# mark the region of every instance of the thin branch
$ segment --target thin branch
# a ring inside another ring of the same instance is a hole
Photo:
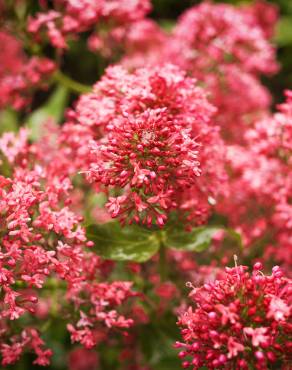
[[[69,89],[74,92],[79,94],[86,93],[91,91],[91,87],[87,85],[82,84],[72,79],[64,74],[59,70],[55,72],[53,76],[53,79]]]

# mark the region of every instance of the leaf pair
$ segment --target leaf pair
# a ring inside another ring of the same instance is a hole
[[[136,225],[121,227],[119,223],[114,221],[108,223],[91,225],[87,227],[87,235],[88,239],[94,242],[96,252],[104,258],[119,261],[127,261],[144,262],[148,260],[157,253],[162,243],[166,247],[189,251],[201,252],[208,248],[211,243],[213,237],[219,230],[224,230],[240,244],[241,240],[240,236],[235,231],[217,226],[210,226],[194,228],[191,232],[187,232],[183,228],[176,226],[162,230],[152,230]]]

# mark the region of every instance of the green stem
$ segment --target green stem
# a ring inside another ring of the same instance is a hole
[[[160,278],[161,282],[162,282],[166,281],[167,277],[167,267],[166,252],[166,248],[163,242],[164,241],[160,241],[159,258],[159,268]]]
[[[44,290],[53,290],[66,288],[66,282],[64,281],[60,281],[54,278],[47,278],[47,279],[41,289]],[[18,280],[14,283],[14,287],[17,289],[23,289],[28,288],[28,286],[24,281],[20,281]]]
[[[86,93],[91,91],[91,87],[80,83],[72,79],[64,74],[59,70],[54,73],[53,78],[56,81],[60,83],[64,86],[78,94]]]

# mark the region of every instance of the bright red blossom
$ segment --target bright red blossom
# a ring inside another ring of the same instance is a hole
[[[28,30],[38,42],[45,35],[55,48],[62,49],[67,48],[67,39],[74,38],[80,33],[88,31],[96,27],[97,35],[90,36],[101,38],[101,43],[104,35],[103,29],[106,25],[109,29],[106,38],[113,38],[116,42],[123,37],[129,24],[142,18],[150,11],[151,7],[149,0],[88,0],[74,1],[76,0],[56,0],[53,2],[54,10],[37,13],[35,17],[30,19],[28,25]],[[99,37],[99,26],[101,32]]]
[[[0,108],[4,108],[10,105],[15,109],[19,109],[24,108],[27,103],[30,103],[32,92],[38,87],[45,88],[48,79],[55,69],[55,65],[54,62],[46,58],[34,56],[29,58],[24,54],[21,43],[12,35],[5,30],[5,31],[0,30],[0,43],[6,47],[1,48],[0,56],[3,61],[0,71]]]
[[[95,85],[93,93],[81,97],[76,109],[76,118],[82,124],[97,128],[105,134],[100,140],[90,143],[94,159],[87,173],[88,179],[104,186],[109,190],[124,190],[120,196],[109,196],[107,207],[112,217],[119,217],[122,222],[141,221],[148,225],[155,223],[161,226],[165,223],[168,213],[174,208],[189,209],[187,202],[190,197],[196,197],[195,193],[202,193],[202,199],[206,199],[206,194],[212,195],[212,187],[218,179],[223,177],[222,161],[224,154],[217,127],[212,125],[210,118],[214,109],[207,101],[205,95],[201,89],[195,86],[195,80],[186,77],[184,73],[174,66],[168,65],[155,69],[139,69],[130,74],[120,67],[110,68],[103,79]],[[194,206],[199,213],[205,207],[197,202]],[[210,153],[212,143],[212,152],[218,154],[215,160]],[[196,180],[202,173],[202,181]],[[186,190],[186,196],[182,196]]]
[[[292,348],[291,326],[292,310],[291,302],[292,292],[292,285],[290,280],[284,277],[279,267],[275,265],[271,276],[266,276],[260,271],[261,263],[255,263],[252,274],[247,272],[247,267],[243,266],[232,268],[226,268],[226,275],[220,279],[198,288],[193,288],[190,296],[196,307],[190,306],[186,312],[181,314],[178,323],[185,343],[176,342],[176,348],[183,348],[178,357],[185,359],[183,367],[197,369],[203,366],[213,369],[221,368],[228,369],[248,369],[251,364],[257,369],[268,369],[280,359],[283,365],[288,363]]]
[[[21,131],[19,136],[5,134],[0,141],[0,148],[11,164],[18,164],[10,177],[0,177],[0,211],[1,215],[0,228],[1,239],[0,260],[0,278],[2,299],[0,306],[0,351],[3,366],[16,362],[24,351],[33,351],[37,356],[35,363],[48,366],[52,351],[43,349],[43,343],[36,329],[30,324],[24,329],[22,323],[17,320],[23,316],[38,315],[38,298],[42,290],[59,287],[59,303],[70,305],[75,318],[65,315],[74,324],[68,324],[68,328],[71,333],[76,321],[76,336],[72,336],[72,340],[81,342],[87,347],[91,347],[98,343],[97,332],[102,331],[106,336],[106,327],[128,328],[134,321],[118,312],[119,306],[130,297],[135,296],[131,289],[131,283],[126,282],[100,283],[103,263],[99,257],[86,250],[92,243],[87,241],[84,229],[81,225],[82,217],[74,213],[69,207],[70,202],[68,197],[72,187],[69,176],[70,169],[62,173],[63,167],[67,162],[60,162],[59,167],[46,160],[50,158],[54,164],[60,153],[47,143],[45,156],[38,145],[30,145],[27,141],[26,131]],[[13,336],[9,324],[11,320],[15,321],[13,328]]]

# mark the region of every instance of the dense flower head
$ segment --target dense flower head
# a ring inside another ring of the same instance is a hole
[[[216,208],[219,213],[227,216],[229,225],[239,231],[243,235],[244,246],[252,246],[253,242],[262,238],[267,234],[272,232],[273,240],[276,236],[279,225],[275,229],[275,225],[272,220],[276,205],[283,203],[287,198],[287,194],[291,193],[291,187],[284,172],[288,170],[281,162],[274,158],[267,158],[266,156],[256,154],[247,148],[236,146],[229,146],[227,149],[227,162],[230,167],[230,177],[228,183],[227,195],[218,202]]]
[[[275,58],[275,49],[271,42],[266,36],[264,23],[270,26],[270,33],[275,20],[270,20],[269,7],[261,1],[248,7],[204,2],[187,10],[179,19],[173,30],[169,34],[161,32],[160,28],[151,26],[148,31],[152,35],[151,42],[147,42],[147,36],[139,37],[134,45],[131,39],[131,27],[125,38],[125,55],[122,59],[121,63],[129,68],[145,65],[157,66],[170,61],[184,69],[209,91],[210,100],[218,109],[215,120],[218,125],[223,128],[223,137],[230,142],[234,141],[241,142],[246,126],[267,114],[271,101],[270,93],[266,87],[262,85],[259,76],[276,72],[278,68]],[[139,22],[132,26],[134,31],[145,24],[150,25],[146,19],[143,24]],[[260,12],[257,8],[262,7],[265,11]],[[143,48],[143,54],[138,50]]]
[[[7,75],[0,80],[0,86],[1,90],[0,99],[0,106],[3,107],[10,105],[16,109],[24,108],[31,100],[31,93],[37,88],[46,88],[46,83],[48,79],[55,70],[55,66],[53,62],[46,58],[32,57],[28,62],[24,64],[19,73],[15,75]]]
[[[264,154],[270,157],[273,156],[279,157],[290,162],[292,151],[292,91],[288,89],[285,93],[287,98],[286,102],[278,105],[279,112],[276,113],[272,116],[267,117],[255,123],[254,127],[250,128],[246,133],[246,139],[254,151]]]
[[[30,102],[32,91],[36,89],[36,87],[46,87],[46,82],[54,70],[55,66],[54,62],[46,58],[34,56],[30,58],[27,57],[23,51],[23,48],[20,42],[12,35],[6,31],[0,31],[0,43],[5,46],[0,51],[1,60],[3,60],[0,69],[0,108],[4,108],[9,105],[16,109],[20,109]]]
[[[176,203],[172,198],[173,194],[180,189],[184,189],[195,182],[196,178],[200,173],[197,151],[198,144],[192,138],[188,130],[179,130],[169,118],[163,109],[147,110],[133,119],[125,116],[124,120],[120,119],[117,125],[113,125],[112,131],[105,140],[101,140],[99,145],[93,143],[92,149],[96,156],[96,164],[92,164],[90,171],[90,178],[107,186],[111,185],[120,188],[130,187],[133,192],[116,198],[110,197],[107,206],[113,218],[124,212],[130,217],[133,210],[136,222],[140,220],[138,214],[147,209],[148,223],[152,224],[152,219],[157,219],[158,224],[164,224],[164,211],[176,207]]]
[[[1,303],[0,324],[4,329],[0,331],[0,353],[3,366],[16,362],[24,351],[34,351],[37,356],[35,363],[41,365],[48,365],[52,351],[43,349],[43,343],[38,334],[37,325],[39,314],[38,300],[44,290],[58,287],[59,304],[69,304],[75,315],[66,315],[69,321],[68,328],[72,335],[72,341],[79,341],[88,348],[97,344],[99,330],[106,336],[106,328],[128,328],[134,321],[119,313],[118,309],[128,298],[137,295],[131,290],[132,283],[121,281],[115,281],[111,283],[103,283],[99,280],[102,276],[103,261],[85,248],[93,245],[86,238],[84,229],[81,224],[82,218],[70,208],[72,184],[70,178],[70,170],[63,171],[66,161],[60,161],[59,166],[54,166],[51,161],[57,161],[61,153],[47,142],[46,146],[29,143],[27,132],[23,129],[19,134],[5,133],[0,140],[0,149],[4,158],[15,168],[9,177],[0,176],[0,231],[1,237],[0,260]],[[18,319],[30,316],[29,324],[24,326]],[[11,320],[15,322],[13,333],[10,328]]]
[[[145,19],[134,23],[129,27],[122,44],[124,54],[120,63],[129,69],[133,68],[142,67],[146,64],[156,65],[162,62],[164,58],[162,57],[164,48],[167,46],[169,39],[169,35],[156,23],[150,19]]]
[[[217,107],[216,122],[221,128],[222,135],[226,142],[231,143],[243,143],[245,133],[251,124],[268,115],[271,102],[271,96],[267,88],[261,84],[260,80],[253,74],[243,71],[240,67],[233,65],[218,65],[217,71],[204,74],[201,77],[206,85],[207,89],[210,93],[211,102]]]
[[[221,127],[224,138],[230,142],[234,141],[241,142],[247,125],[267,115],[271,101],[271,97],[267,88],[260,82],[259,75],[274,73],[278,68],[275,58],[275,49],[265,33],[271,33],[275,23],[276,15],[268,5],[261,1],[249,6],[235,6],[224,4],[203,3],[195,6],[184,12],[171,33],[162,32],[158,26],[147,20],[137,22],[132,25],[123,40],[119,45],[123,44],[124,56],[120,62],[129,69],[146,65],[150,65],[156,67],[170,61],[182,68],[195,78],[208,90],[211,102],[218,108],[215,121]],[[143,36],[139,35],[144,28]],[[148,40],[150,34],[152,42]]]
[[[16,73],[21,69],[24,57],[21,43],[14,37],[6,31],[2,30],[0,32],[0,42],[3,47],[1,51],[2,56],[2,61],[0,69],[0,76],[1,78],[7,74]],[[3,58],[4,54],[6,58]]]
[[[273,3],[269,2],[265,0],[257,0],[252,3],[244,6],[242,6],[242,10],[246,12],[246,13],[250,18],[250,22],[252,26],[259,26],[262,30],[264,34],[267,38],[271,38],[274,34],[276,25],[279,18],[279,9],[277,5]]]
[[[215,67],[219,64],[232,64],[239,65],[244,71],[258,73],[269,73],[277,71],[277,65],[275,61],[275,52],[273,48],[267,41],[260,27],[255,24],[251,28],[250,20],[240,8],[226,4],[203,3],[186,11],[181,17],[174,31],[174,40],[176,38],[185,45],[187,56],[186,61],[194,71],[197,67],[200,70]]]
[[[54,9],[46,12],[40,12],[30,19],[28,25],[28,31],[33,34],[36,40],[40,40],[45,35],[53,46],[59,49],[63,49],[67,48],[67,38],[75,38],[80,33],[91,30],[95,27],[97,28],[97,33],[96,37],[102,42],[100,37],[105,35],[98,35],[98,25],[102,28],[106,26],[110,29],[109,33],[114,37],[119,38],[123,36],[125,32],[124,26],[143,18],[149,12],[151,8],[149,0],[102,0],[103,1],[87,0],[78,1],[72,0],[63,0],[61,1],[54,1]]]
[[[288,366],[292,343],[291,301],[292,289],[291,281],[284,277],[283,273],[278,266],[274,267],[271,275],[265,275],[261,272],[262,267],[260,263],[256,263],[253,268],[253,272],[249,274],[247,266],[240,266],[233,268],[226,268],[225,276],[211,283],[205,284],[201,287],[193,287],[190,297],[194,304],[181,314],[178,321],[184,343],[177,342],[175,347],[183,349],[178,356],[184,360],[183,367],[197,369],[203,366],[213,369],[223,368],[228,369],[248,369],[251,365],[258,369],[268,369],[272,365],[282,369]]]
[[[257,197],[267,194],[267,189],[271,189],[269,196],[271,201],[269,207],[266,199],[263,203],[263,197],[259,204],[261,208],[266,207],[270,216],[269,223],[269,230],[273,230],[274,239],[271,243],[267,251],[267,260],[272,255],[279,261],[285,264],[288,271],[290,270],[292,263],[290,256],[292,248],[291,230],[292,226],[291,221],[291,214],[292,206],[291,202],[292,192],[292,184],[291,177],[292,165],[291,158],[292,149],[291,145],[292,133],[291,117],[292,108],[291,91],[286,91],[286,101],[278,106],[278,112],[255,123],[253,127],[246,132],[245,138],[250,148],[251,153],[255,153],[259,157],[265,158],[266,168],[261,177],[266,179],[265,191],[262,189],[257,191]],[[276,247],[282,242],[283,248]]]
[[[261,245],[264,251],[264,259],[269,260],[272,255],[274,260],[285,265],[285,270],[288,274],[292,264],[290,256],[292,247],[291,230],[291,199],[292,194],[291,169],[291,91],[286,91],[286,101],[278,106],[278,112],[267,115],[255,122],[246,129],[241,145],[228,145],[226,154],[229,176],[227,196],[222,198],[216,205],[218,212],[226,216],[230,225],[242,234],[245,246],[250,247],[250,252]]]
[[[139,68],[131,72],[121,66],[117,65],[113,67],[109,67],[100,81],[95,84],[93,88],[93,93],[82,95],[76,107],[76,118],[79,123],[92,126],[99,126],[103,129],[124,112],[131,114],[137,114],[141,113],[147,109],[158,109],[167,108],[167,113],[171,115],[180,126],[185,127],[191,127],[195,125],[203,125],[204,122],[209,122],[211,115],[215,112],[215,108],[207,101],[207,94],[200,88],[196,84],[196,80],[188,77],[185,72],[170,64],[159,67],[154,67]]]
[[[214,109],[207,100],[204,91],[195,85],[196,81],[188,77],[179,69],[169,64],[156,69],[140,68],[131,73],[119,66],[109,68],[103,79],[94,86],[94,92],[81,97],[76,107],[76,120],[81,124],[98,128],[103,134],[100,140],[91,143],[92,152],[95,157],[87,173],[87,179],[120,192],[118,196],[109,196],[107,207],[112,217],[119,217],[122,222],[141,221],[148,225],[155,223],[161,226],[165,223],[169,211],[179,207],[178,202],[182,201],[186,206],[186,199],[181,194],[188,190],[187,197],[196,197],[197,193],[207,194],[220,176],[223,151],[218,129],[210,120]],[[214,155],[211,156],[210,151],[216,152],[218,167],[214,169]],[[202,174],[203,178],[200,182],[196,179]],[[198,201],[196,212],[201,209]]]
[[[150,370],[170,367],[177,350],[166,347],[176,340],[179,326],[182,339],[176,343],[183,368],[198,369],[288,370],[291,366],[292,352],[292,90],[285,91],[286,101],[273,108],[272,103],[274,92],[266,86],[281,86],[281,78],[267,83],[265,79],[278,71],[274,42],[281,44],[280,61],[286,59],[285,10],[281,4],[281,24],[274,38],[279,13],[277,6],[264,0],[244,1],[235,5],[209,0],[198,1],[175,21],[171,19],[175,8],[162,19],[164,7],[151,0],[66,0],[10,1],[0,0],[0,367],[6,368],[23,359],[17,367],[49,366],[54,348],[59,347],[51,367],[62,367],[67,359],[69,370],[119,369],[124,370]],[[270,276],[264,273],[262,263],[273,270]],[[224,267],[234,256],[235,268]],[[236,254],[240,254],[242,265],[238,267]],[[98,80],[92,87],[88,86],[94,77]],[[185,285],[192,290],[187,298]],[[186,6],[177,1],[180,10]]]

